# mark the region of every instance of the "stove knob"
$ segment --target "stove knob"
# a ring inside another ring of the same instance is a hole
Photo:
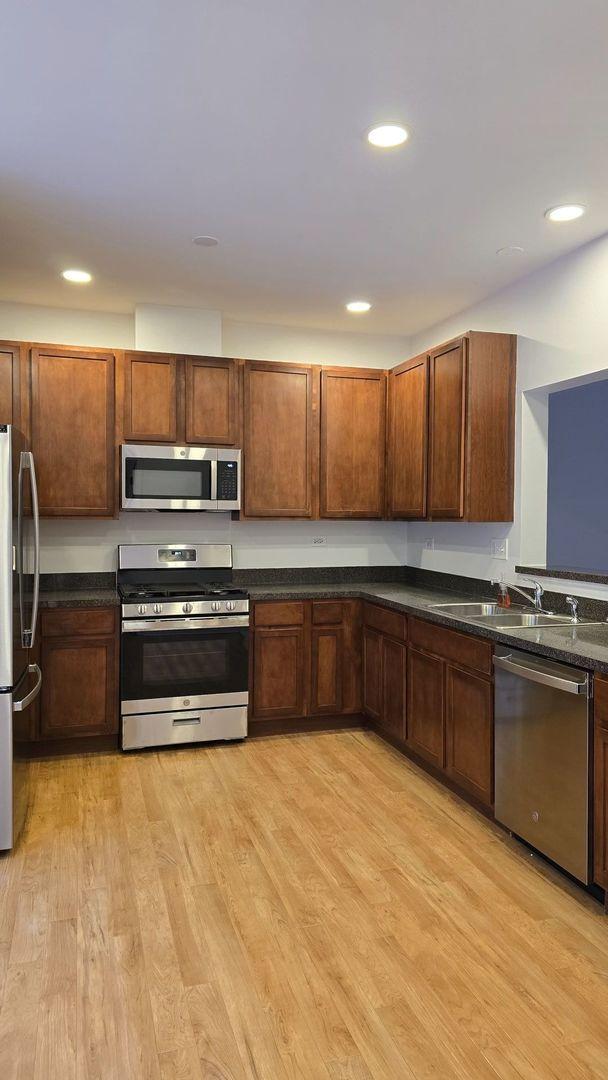
[[[219,601],[214,601],[211,603],[211,607],[212,611],[217,612],[221,610],[221,605]]]
[[[138,614],[141,615],[145,615],[147,611],[147,606],[144,604],[139,604],[138,607]]]
[[[153,608],[155,614],[161,614],[162,612],[162,607],[160,604],[156,603]]]
[[[193,609],[193,605],[191,603],[187,602],[188,603],[184,603],[182,607],[182,611],[186,614],[187,614],[191,613]]]
[[[235,602],[233,601],[230,601],[226,602],[226,610],[229,611],[234,611],[236,606]]]

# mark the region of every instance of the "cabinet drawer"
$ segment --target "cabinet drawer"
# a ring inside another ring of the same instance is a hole
[[[43,611],[41,620],[42,632],[42,637],[98,636],[106,634],[110,635],[115,633],[116,608],[94,608],[86,609],[58,609]]]
[[[608,731],[608,679],[599,676],[595,676],[594,681],[594,716],[596,725]]]
[[[406,636],[406,617],[394,611],[392,611],[374,604],[366,603],[364,605],[363,617],[365,625],[379,632],[396,638],[400,640],[405,640]]]
[[[304,624],[304,602],[257,602],[254,608],[254,620],[256,626],[298,626]]]
[[[341,624],[343,620],[343,606],[341,602],[327,601],[316,601],[312,603],[312,621],[314,625],[332,625]]]
[[[491,675],[492,671],[492,655],[493,649],[490,643],[466,634],[444,628],[428,622],[413,618],[409,622],[409,643],[414,646],[427,652],[467,668]]]

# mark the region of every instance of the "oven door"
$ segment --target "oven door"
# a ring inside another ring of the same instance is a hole
[[[174,710],[248,705],[248,615],[223,617],[144,620],[123,620],[121,646],[121,714],[128,715]]]
[[[135,510],[217,510],[217,459],[218,453],[217,448],[122,445],[122,509]]]

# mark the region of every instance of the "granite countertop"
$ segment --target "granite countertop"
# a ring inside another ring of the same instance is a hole
[[[119,598],[115,588],[81,588],[79,589],[69,589],[47,590],[41,589],[40,593],[39,606],[42,609],[119,606]]]
[[[435,604],[465,602],[478,599],[465,592],[460,593],[423,586],[371,582],[351,585],[307,585],[256,586],[248,589],[253,600],[304,599],[328,599],[344,597],[362,598],[409,615],[418,616],[434,623],[465,632],[555,660],[608,674],[608,622],[584,623],[536,628],[516,628],[497,630],[433,610]],[[488,598],[495,599],[488,589]]]
[[[584,623],[536,628],[516,628],[497,630],[433,610],[434,604],[467,602],[478,598],[465,591],[460,592],[429,586],[384,582],[355,582],[348,583],[245,585],[253,601],[358,598],[375,602],[402,613],[423,618],[431,622],[552,659],[608,674],[608,622]],[[91,587],[44,590],[40,592],[40,609],[57,608],[116,606],[120,600],[114,587]]]

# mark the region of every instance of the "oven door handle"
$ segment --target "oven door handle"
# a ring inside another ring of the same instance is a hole
[[[249,615],[236,615],[204,618],[155,619],[151,620],[142,619],[126,620],[122,621],[122,633],[130,633],[174,631],[210,630],[240,628],[249,627]]]

